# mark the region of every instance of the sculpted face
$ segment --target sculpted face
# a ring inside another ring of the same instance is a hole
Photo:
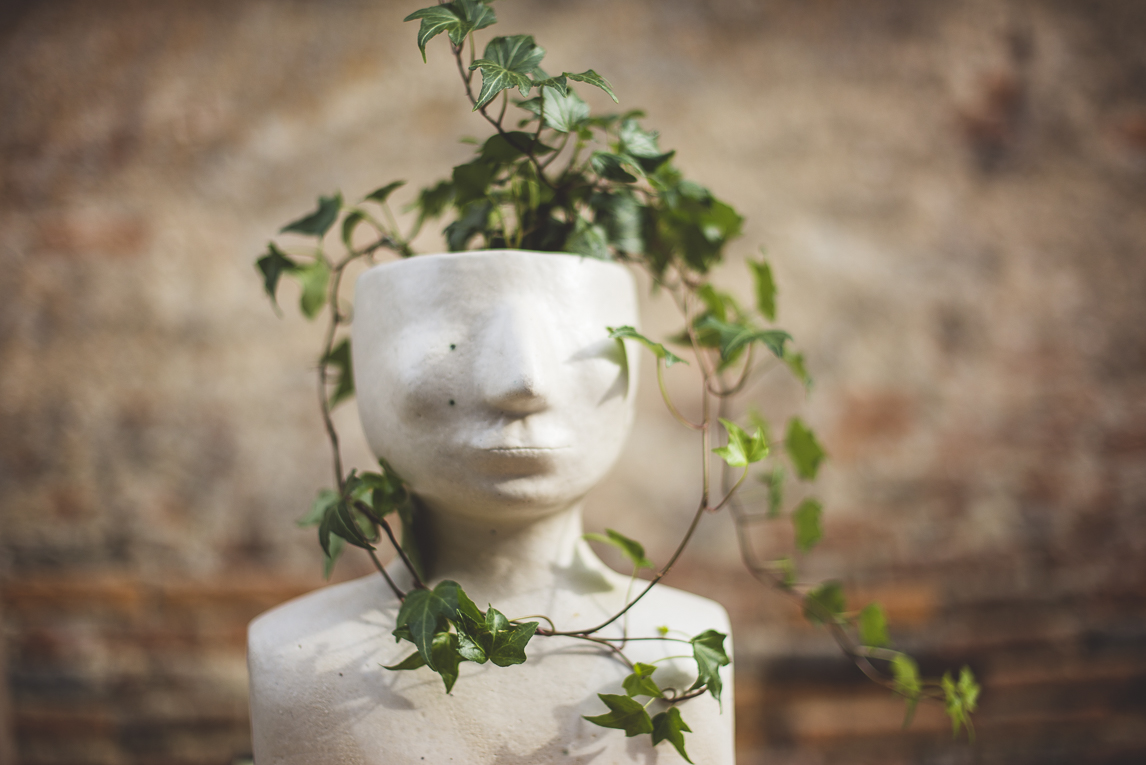
[[[606,326],[636,325],[637,311],[633,279],[622,266],[568,255],[510,252],[481,252],[419,257],[376,267],[358,278],[352,344],[359,411],[373,452],[389,461],[427,503],[443,510],[475,517],[531,517],[560,509],[579,499],[605,475],[617,458],[632,421],[635,372],[619,342],[608,339]]]

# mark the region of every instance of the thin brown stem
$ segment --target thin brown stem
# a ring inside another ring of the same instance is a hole
[[[381,562],[378,558],[373,549],[367,548],[367,551],[373,563],[399,600],[404,602],[406,595],[396,584],[385,569]]]
[[[355,507],[374,523],[382,528],[386,533],[393,547],[414,580],[416,589],[429,589],[419,576],[416,569],[394,534],[391,526],[385,519],[375,514],[372,508],[361,501],[355,501]]]

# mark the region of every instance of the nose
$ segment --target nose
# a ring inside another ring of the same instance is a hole
[[[558,371],[554,336],[543,314],[527,306],[511,304],[502,307],[491,319],[484,329],[478,364],[478,383],[483,400],[489,405],[502,412],[523,416],[544,410],[550,406],[551,385]]]

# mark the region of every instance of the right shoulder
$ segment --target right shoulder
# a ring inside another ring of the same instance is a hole
[[[373,575],[322,588],[290,600],[265,612],[254,619],[248,626],[248,646],[251,653],[273,652],[293,643],[307,642],[342,625],[365,622],[388,632],[393,627],[400,604],[379,576]]]

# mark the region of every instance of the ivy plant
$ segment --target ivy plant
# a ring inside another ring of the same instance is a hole
[[[808,621],[823,626],[866,675],[906,700],[906,726],[920,700],[943,702],[956,732],[971,734],[979,688],[970,669],[925,680],[911,656],[892,647],[884,611],[876,602],[851,611],[840,582],[800,582],[795,557],[761,560],[746,533],[750,525],[786,520],[793,525],[796,557],[807,554],[823,537],[821,500],[808,496],[790,508],[784,493],[789,474],[802,483],[814,482],[827,456],[813,430],[797,416],[788,421],[783,440],[773,439],[771,423],[752,410],[744,427],[728,416],[734,399],[761,370],[783,365],[809,391],[813,381],[789,334],[776,326],[777,290],[771,267],[765,258],[747,260],[755,304],[746,306],[711,283],[708,273],[723,260],[726,245],[740,234],[744,218],[729,204],[684,175],[639,110],[595,114],[575,88],[598,89],[617,102],[613,86],[593,68],[554,75],[542,66],[546,52],[529,34],[491,36],[480,50],[476,34],[498,23],[490,0],[456,0],[413,11],[405,20],[418,23],[417,43],[424,60],[434,45],[453,58],[472,111],[492,129],[467,162],[453,167],[449,177],[419,190],[405,207],[414,223],[403,232],[390,205],[404,181],[391,181],[352,203],[338,193],[319,197],[316,209],[283,227],[256,264],[277,312],[277,288],[284,275],[300,284],[300,312],[310,320],[326,315],[327,328],[317,365],[322,417],[332,448],[334,486],[322,490],[300,525],[317,527],[327,578],[346,545],[364,549],[401,603],[394,635],[413,651],[389,671],[428,668],[440,675],[447,693],[455,686],[462,661],[506,667],[527,661],[526,648],[533,639],[561,636],[593,642],[630,669],[617,694],[599,694],[604,712],[584,718],[591,723],[670,743],[687,761],[684,701],[706,692],[721,701],[726,635],[711,629],[687,639],[669,637],[665,628],[654,638],[689,643],[696,666],[696,680],[687,688],[661,687],[653,665],[630,661],[624,650],[625,639],[600,634],[643,598],[672,569],[704,517],[728,509],[738,532],[744,562],[752,577],[798,601]],[[587,538],[617,547],[634,567],[626,605],[604,622],[589,629],[561,630],[550,621],[511,621],[492,606],[480,611],[456,581],[426,582],[412,529],[417,514],[416,490],[383,461],[377,471],[345,470],[331,410],[354,395],[349,336],[350,306],[340,287],[351,263],[373,263],[383,251],[402,258],[415,256],[411,243],[428,221],[441,220],[448,250],[517,248],[611,260],[643,269],[680,310],[683,328],[660,343],[627,326],[607,328],[610,338],[637,340],[654,355],[658,384],[670,413],[703,442],[703,485],[696,512],[675,551],[662,567],[650,562],[641,544],[613,530]],[[701,371],[701,420],[685,418],[668,395],[664,373],[675,364],[694,364]],[[399,589],[375,553],[378,544],[392,545],[415,584],[409,592]],[[739,500],[737,491],[752,472],[767,486],[767,505],[758,510]],[[651,716],[647,710],[654,699],[667,703],[667,710]],[[641,569],[654,572],[647,582],[636,578]],[[309,246],[287,246],[301,237]]]

